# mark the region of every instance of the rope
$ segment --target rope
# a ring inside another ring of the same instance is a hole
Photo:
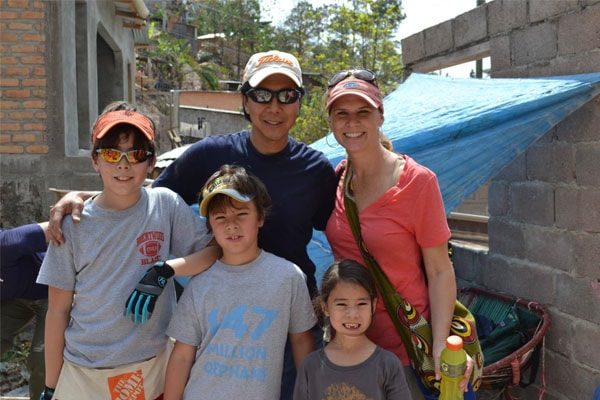
[[[538,400],[542,400],[544,396],[546,390],[545,371],[545,335],[542,339],[542,350],[541,348],[542,354],[542,368],[540,380],[541,382],[541,386],[539,395]]]

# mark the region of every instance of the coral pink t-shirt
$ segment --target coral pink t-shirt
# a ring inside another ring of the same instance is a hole
[[[425,318],[430,319],[430,311],[427,285],[422,263],[421,248],[434,247],[444,243],[451,237],[445,214],[442,198],[436,176],[433,172],[417,163],[408,156],[402,156],[406,162],[398,182],[378,199],[364,209],[359,215],[362,236],[369,250],[401,296],[412,304]],[[353,259],[364,265],[363,259],[357,246],[345,214],[343,187],[343,174],[337,189],[335,206],[326,228],[326,234],[336,260]],[[384,306],[383,300],[379,297],[375,316],[367,335],[373,342],[397,355],[406,366],[410,364],[405,348]]]

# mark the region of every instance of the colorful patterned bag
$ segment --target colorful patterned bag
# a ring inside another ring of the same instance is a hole
[[[361,236],[357,207],[349,185],[351,173],[347,173],[344,180],[344,202],[348,221],[360,251],[368,268],[371,272],[393,323],[405,346],[413,368],[417,373],[426,389],[435,395],[439,394],[439,382],[435,380],[434,362],[432,352],[432,331],[429,323],[409,302],[405,301],[395,289],[381,268],[368,250]],[[483,355],[477,334],[473,315],[463,304],[456,300],[449,335],[457,335],[462,337],[465,351],[474,359],[474,366],[470,381],[474,391],[480,387],[483,370]],[[347,167],[349,171],[349,161]]]

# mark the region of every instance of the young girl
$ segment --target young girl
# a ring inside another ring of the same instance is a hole
[[[365,334],[372,322],[376,304],[376,288],[368,269],[353,260],[343,260],[332,265],[326,272],[323,278],[320,297],[316,299],[316,311],[320,316],[327,336],[328,331],[332,330],[333,338],[325,347],[308,355],[298,371],[293,400],[316,399],[340,400],[345,399],[355,400],[370,399],[397,399],[408,400],[412,398],[407,386],[402,365],[395,355],[374,344]]]

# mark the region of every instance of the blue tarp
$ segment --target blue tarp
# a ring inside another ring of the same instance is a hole
[[[396,151],[407,154],[437,174],[447,214],[451,212],[466,198],[526,150],[528,146],[573,112],[600,93],[600,73],[541,78],[513,79],[469,79],[441,77],[433,75],[412,74],[401,86],[384,98],[385,121],[382,130],[391,140]],[[333,260],[329,246],[323,234],[316,232],[308,249],[310,257],[317,264],[318,282],[323,271]],[[310,145],[324,153],[335,166],[345,157],[344,151],[330,134]]]

